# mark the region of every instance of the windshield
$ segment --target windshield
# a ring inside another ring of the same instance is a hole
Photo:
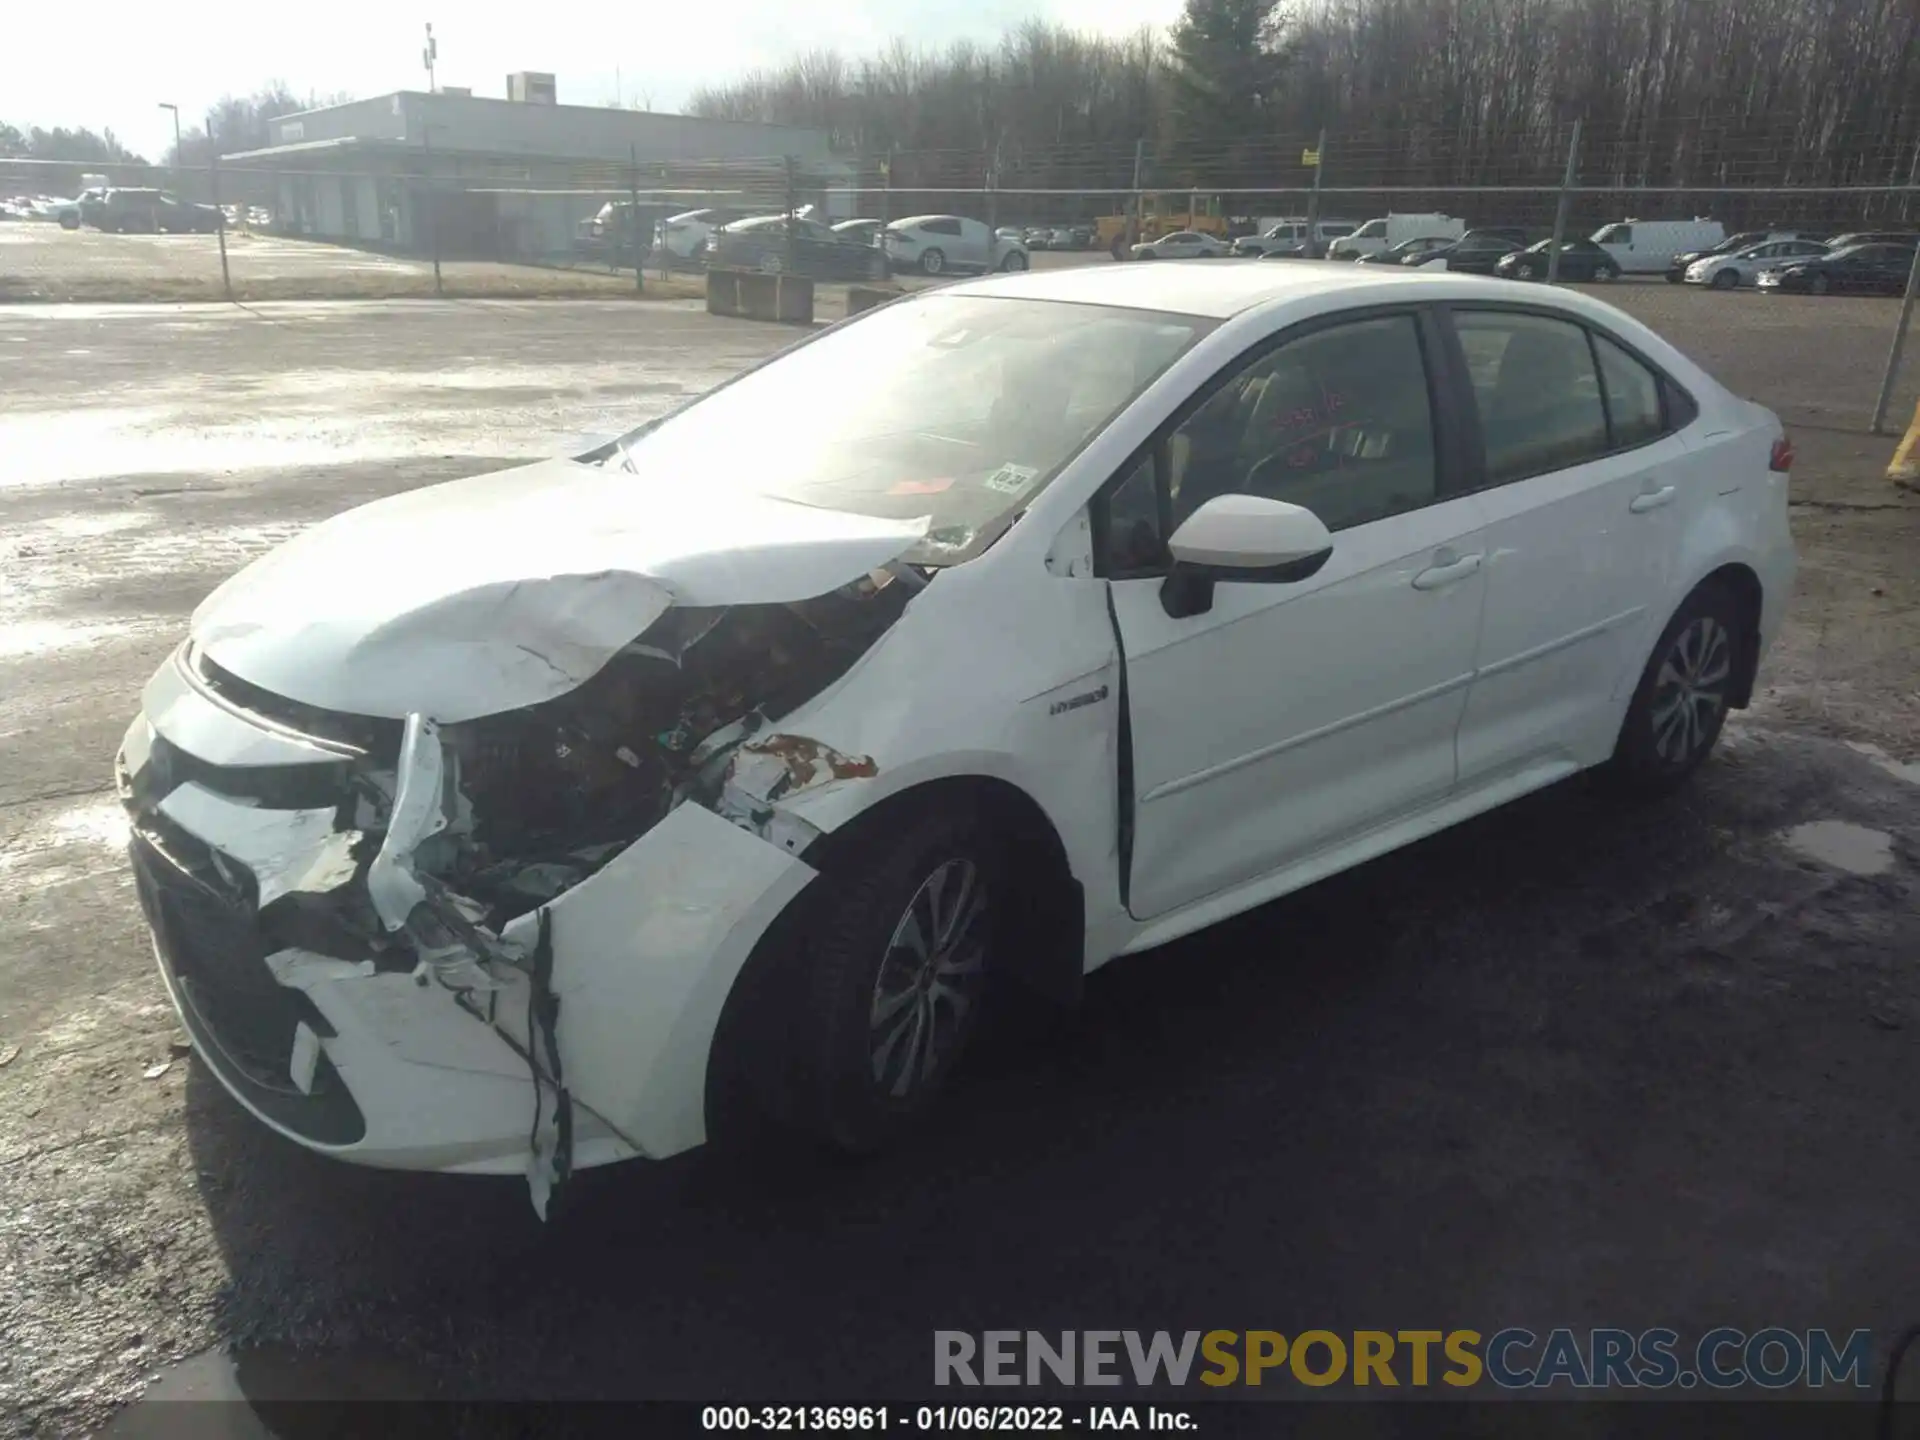
[[[929,566],[959,563],[987,547],[1081,448],[1215,322],[1191,316],[1058,302],[976,296],[931,295],[886,307],[807,343],[619,443],[628,468],[651,484],[694,485],[881,518],[929,518],[929,534],[906,558]]]

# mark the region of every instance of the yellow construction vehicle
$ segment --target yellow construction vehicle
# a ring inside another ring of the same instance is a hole
[[[1096,221],[1096,239],[1099,246],[1119,254],[1132,244],[1150,241],[1178,231],[1192,231],[1224,237],[1228,224],[1219,195],[1187,192],[1149,192],[1142,195],[1138,221],[1125,212],[1099,217]]]

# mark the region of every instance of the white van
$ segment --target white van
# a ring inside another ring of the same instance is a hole
[[[1597,230],[1590,238],[1613,257],[1623,274],[1661,273],[1667,270],[1674,256],[1683,252],[1704,250],[1720,243],[1726,236],[1721,222],[1698,218],[1691,220],[1645,220],[1630,218]]]
[[[1308,254],[1309,223],[1304,217],[1258,217],[1256,234],[1235,239],[1232,248],[1236,255],[1262,257],[1280,255],[1296,257]],[[1358,222],[1335,219],[1321,219],[1313,224],[1312,233],[1316,242],[1311,248],[1314,253],[1325,254],[1330,243],[1353,233],[1358,227]]]
[[[1350,235],[1334,242],[1328,249],[1328,259],[1354,260],[1389,249],[1410,239],[1431,236],[1458,238],[1466,233],[1465,220],[1439,213],[1391,213],[1386,216],[1368,221]]]

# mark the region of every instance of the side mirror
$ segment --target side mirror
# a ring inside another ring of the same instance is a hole
[[[1217,496],[1203,503],[1178,527],[1167,544],[1173,563],[1160,591],[1163,607],[1171,618],[1183,618],[1209,611],[1216,582],[1263,583],[1295,583],[1316,574],[1332,555],[1332,536],[1318,516],[1303,507],[1258,496],[1234,493]]]

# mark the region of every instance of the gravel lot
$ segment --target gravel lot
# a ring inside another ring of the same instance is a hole
[[[542,1231],[519,1183],[378,1174],[316,1160],[246,1119],[174,1039],[136,913],[107,768],[142,684],[217,580],[303,525],[375,496],[553,450],[642,418],[783,344],[791,331],[709,318],[694,305],[543,302],[0,308],[0,922],[0,1433],[81,1433],[142,1393],[186,1393],[210,1374],[245,1393],[837,1399],[921,1394],[935,1328],[1673,1325],[1871,1327],[1882,1340],[1919,1315],[1912,1196],[1920,1191],[1920,768],[1919,506],[1878,479],[1892,444],[1859,435],[1896,306],[1619,286],[1610,297],[1668,331],[1731,383],[1796,420],[1801,592],[1763,693],[1693,791],[1655,810],[1617,811],[1568,785],[1097,977],[1076,1015],[1016,1003],[999,1014],[956,1101],[905,1151],[863,1166],[706,1154],[596,1176],[567,1226]],[[1808,841],[1794,826],[1840,820],[1889,837],[1884,870]],[[111,1434],[155,1434],[152,1404],[125,1411]],[[168,1366],[220,1346],[240,1347],[240,1365]]]

